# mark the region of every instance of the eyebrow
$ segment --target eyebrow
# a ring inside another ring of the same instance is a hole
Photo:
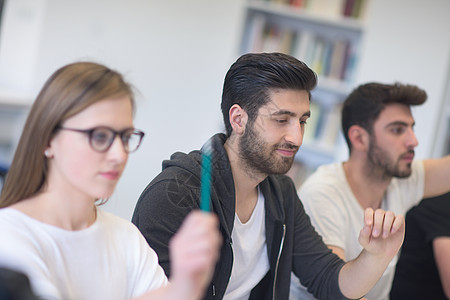
[[[297,117],[297,114],[291,111],[287,110],[280,110],[270,114],[271,116],[275,116],[286,115],[293,117]],[[310,111],[306,111],[301,117],[305,117],[304,116],[310,117],[311,116],[311,112]]]
[[[389,123],[384,127],[386,128],[392,126],[406,126],[404,127],[410,126],[410,124],[407,123],[403,121],[394,121],[390,123]],[[411,125],[411,126],[412,127],[416,126],[414,121]]]

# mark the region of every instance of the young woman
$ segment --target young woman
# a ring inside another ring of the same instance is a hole
[[[211,275],[217,258],[220,241],[216,217],[198,212],[191,214],[171,242],[171,256],[174,264],[170,284],[158,262],[158,258],[137,229],[129,222],[101,210],[96,204],[103,202],[111,195],[125,167],[129,153],[135,151],[139,146],[144,134],[133,127],[133,115],[134,103],[132,90],[119,73],[95,63],[81,62],[65,66],[55,72],[44,85],[31,109],[0,197],[0,267],[5,267],[25,273],[30,279],[33,290],[37,296],[47,299],[124,299],[136,297],[156,299],[196,299],[201,297]]]

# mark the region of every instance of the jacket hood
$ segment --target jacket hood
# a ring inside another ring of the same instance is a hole
[[[224,165],[228,165],[228,170],[223,171],[231,171],[231,169],[226,151],[225,152],[224,144],[227,138],[224,134],[218,133],[210,138],[204,145],[200,150],[196,150],[192,151],[188,154],[180,152],[177,152],[171,155],[170,160],[164,160],[162,164],[162,169],[164,170],[170,167],[177,167],[190,172],[194,174],[200,174],[201,168],[201,157],[206,144],[210,141],[213,151],[213,165],[212,169],[214,170],[223,168]]]
[[[235,200],[235,190],[233,177],[229,160],[224,145],[227,139],[225,134],[219,133],[209,139],[200,150],[195,150],[188,153],[177,152],[172,155],[169,160],[164,160],[162,166],[163,170],[174,168],[179,168],[191,174],[190,179],[186,184],[194,186],[200,190],[200,183],[202,155],[203,150],[206,144],[210,143],[212,150],[211,185],[211,203],[212,209],[218,216],[221,220],[221,224],[227,224],[223,229],[227,237],[230,237],[234,222]]]

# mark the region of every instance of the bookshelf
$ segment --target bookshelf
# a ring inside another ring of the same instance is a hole
[[[340,109],[342,102],[352,89],[355,81],[355,75],[360,55],[360,47],[364,33],[364,17],[368,0],[248,0],[245,6],[245,19],[240,49],[241,53],[255,52],[281,52],[292,55],[303,61],[317,73],[319,79],[317,88],[312,92],[311,117],[306,126],[303,144],[296,158],[295,171],[291,170],[294,177],[298,179],[296,184],[320,165],[345,159],[347,151],[341,131],[340,118]]]
[[[6,171],[10,164],[22,130],[30,105],[30,98],[25,96],[3,90],[0,90],[0,165],[0,178]],[[0,186],[1,184],[1,178],[0,180]]]

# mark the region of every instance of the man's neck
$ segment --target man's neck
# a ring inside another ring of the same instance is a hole
[[[348,161],[343,163],[343,167],[346,179],[356,199],[363,209],[370,207],[374,209],[380,208],[383,197],[391,181],[391,178],[382,178],[382,176],[377,176],[376,170],[368,170],[367,166],[351,158]]]
[[[224,146],[228,156],[230,163],[234,182],[236,199],[236,213],[242,223],[246,223],[251,216],[256,205],[258,197],[258,192],[257,188],[260,182],[262,182],[267,176],[267,175],[249,170],[239,157],[239,150],[236,142],[228,139]]]

